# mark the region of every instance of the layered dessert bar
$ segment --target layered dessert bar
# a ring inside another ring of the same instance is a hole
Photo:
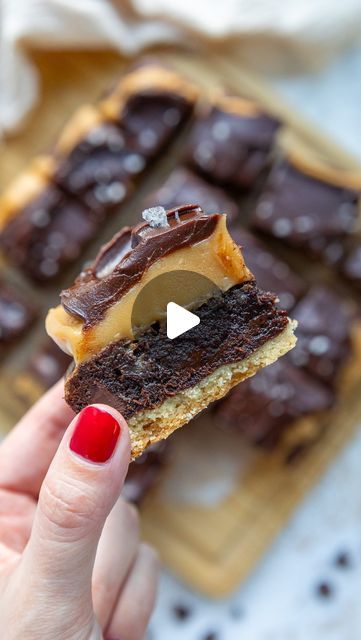
[[[280,159],[273,167],[263,191],[252,215],[251,224],[255,229],[278,239],[284,244],[303,250],[331,265],[339,262],[343,255],[345,240],[355,233],[359,226],[359,192],[342,184],[342,177],[335,172],[323,170],[319,167],[308,165],[295,155]]]
[[[52,281],[64,267],[78,258],[84,245],[93,238],[103,218],[98,212],[94,212],[60,189],[52,180],[53,159],[47,157],[40,157],[33,160],[29,167],[9,185],[0,198],[0,247],[9,259],[34,280],[42,282]]]
[[[158,62],[154,59],[144,59],[125,74],[104,99],[100,102],[99,107],[106,119],[118,124],[126,139],[135,151],[147,159],[155,158],[174,137],[177,132],[192,114],[199,92],[195,85],[182,75],[172,68]]]
[[[227,212],[227,225],[232,228],[240,214],[238,206],[234,200],[221,188],[210,184],[200,176],[184,167],[179,167],[174,170],[160,188],[147,197],[146,205],[152,207],[159,204],[168,209],[182,205],[184,203],[190,203],[197,202],[206,213]]]
[[[190,134],[187,158],[190,165],[213,182],[238,189],[252,188],[269,164],[271,152],[276,134],[279,127],[279,122],[252,101],[240,97],[225,95],[219,95],[212,103],[205,106]]]
[[[286,353],[294,344],[293,325],[286,312],[276,307],[276,296],[259,289],[238,248],[227,231],[225,214],[205,214],[198,205],[186,205],[166,212],[160,207],[143,212],[145,222],[133,228],[125,228],[104,247],[90,267],[83,271],[72,286],[61,293],[61,305],[48,313],[47,332],[59,345],[74,357],[76,367],[66,380],[65,395],[67,401],[76,412],[90,403],[103,401],[117,408],[127,420],[131,431],[133,457],[137,456],[149,445],[168,436],[177,428],[187,423],[211,402],[220,398],[233,386]],[[173,301],[197,314],[200,323],[173,340],[167,338],[166,311],[168,301]],[[140,298],[145,301],[138,316],[135,312]]]
[[[355,374],[359,376],[360,358],[360,342],[359,319],[347,302],[328,287],[319,285],[311,289],[297,304],[292,313],[298,322],[296,346],[281,360],[261,371],[253,378],[235,388],[214,408],[219,424],[241,434],[250,442],[271,448],[282,441],[288,454],[293,459],[294,453],[305,449],[316,440],[327,422],[323,419],[326,411],[336,404],[346,385],[348,390],[355,384]],[[342,384],[346,378],[347,385]]]
[[[107,214],[123,202],[132,190],[137,179],[162,150],[171,142],[192,113],[198,93],[194,85],[174,71],[154,62],[148,62],[132,69],[122,77],[115,87],[97,106],[83,105],[67,123],[56,142],[53,154],[36,158],[0,197],[0,246],[9,259],[36,281],[46,282],[56,278],[68,264],[76,260],[87,243],[95,237]]]
[[[335,390],[339,383],[344,366],[352,354],[353,327],[357,322],[355,313],[348,303],[335,292],[325,285],[319,285],[311,288],[307,294],[299,302],[293,310],[293,315],[298,321],[297,335],[298,339],[295,349],[288,357],[296,366],[304,369]]]
[[[137,178],[173,139],[192,113],[198,92],[191,83],[173,70],[154,62],[148,62],[132,69],[121,78],[114,89],[95,107],[87,104],[78,110],[66,125],[55,147],[57,166],[54,179],[63,189],[93,209],[110,209],[122,202],[131,191]]]
[[[27,332],[35,318],[36,314],[32,306],[19,292],[15,291],[14,287],[7,284],[2,280],[0,280],[0,355],[7,346],[13,343]]]
[[[325,411],[333,406],[335,399],[333,392],[312,376],[299,369],[285,358],[259,372],[253,377],[233,389],[227,397],[214,409],[218,423],[244,436],[247,441],[253,444],[268,448],[272,448],[280,442],[285,432],[291,429],[296,430],[301,421],[308,420],[301,425],[307,427],[298,434],[297,446],[314,436],[316,427],[311,421],[314,416]]]

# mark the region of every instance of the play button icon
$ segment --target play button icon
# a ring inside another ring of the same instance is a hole
[[[183,334],[196,326],[200,323],[200,318],[196,314],[192,313],[183,307],[174,302],[169,302],[167,305],[167,337],[172,340]]]

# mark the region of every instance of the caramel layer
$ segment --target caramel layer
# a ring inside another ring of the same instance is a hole
[[[87,360],[108,344],[123,338],[133,338],[132,321],[132,309],[138,295],[145,286],[155,278],[173,271],[190,271],[206,277],[211,283],[209,295],[213,293],[215,287],[224,292],[235,285],[252,279],[252,275],[246,267],[241,252],[229,235],[225,223],[225,217],[221,217],[213,233],[206,239],[196,244],[172,252],[152,264],[143,274],[141,279],[124,295],[107,309],[103,317],[94,325],[85,327],[82,319],[70,314],[61,306],[50,310],[46,322],[47,332],[59,345],[64,350],[72,355],[77,363]],[[204,300],[207,294],[202,283],[198,291],[192,286],[191,290],[182,292],[181,304],[191,309]],[[155,305],[150,305],[149,312],[144,314],[144,327],[160,319]],[[170,291],[170,300],[175,292]],[[167,296],[164,290],[161,295]]]

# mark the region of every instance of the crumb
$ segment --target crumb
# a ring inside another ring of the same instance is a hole
[[[330,583],[324,582],[322,582],[318,584],[317,589],[317,594],[321,597],[326,599],[332,597],[333,593],[333,589]]]
[[[350,554],[346,551],[341,551],[336,555],[335,560],[335,565],[340,568],[348,568],[352,565],[351,560]]]
[[[185,605],[180,604],[173,606],[173,610],[175,617],[179,620],[185,620],[189,618],[191,614],[191,609]]]

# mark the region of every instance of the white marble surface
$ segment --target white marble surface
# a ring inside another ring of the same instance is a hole
[[[193,593],[173,577],[164,572],[161,582],[158,604],[152,620],[150,634],[154,640],[208,640],[207,635],[212,631],[216,633],[214,640],[361,640],[361,434],[361,430],[335,462],[319,484],[307,498],[248,581],[227,600],[219,602],[210,601]],[[273,80],[275,87],[302,113],[316,123],[353,153],[361,157],[361,48],[346,54],[329,68],[313,76],[308,75]],[[342,549],[350,553],[351,563],[348,568],[335,567],[335,558]],[[173,607],[180,604],[187,606],[191,614],[182,621],[175,619]],[[317,595],[317,586],[324,581],[331,586],[331,594],[328,598]]]

